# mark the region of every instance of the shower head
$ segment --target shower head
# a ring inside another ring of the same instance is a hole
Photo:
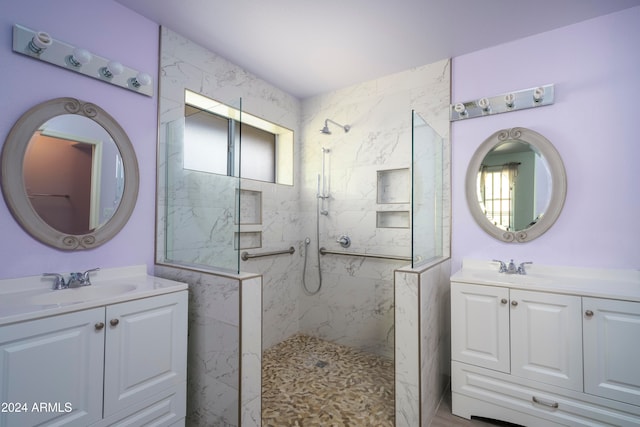
[[[342,125],[330,119],[326,119],[325,122],[324,126],[321,130],[322,133],[328,135],[332,133],[328,127],[328,122],[330,122],[334,124],[343,128],[345,132],[345,133],[349,132],[351,126],[349,125]]]

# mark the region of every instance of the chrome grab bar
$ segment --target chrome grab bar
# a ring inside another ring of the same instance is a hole
[[[241,258],[243,261],[247,261],[248,259],[261,257],[277,255],[284,254],[291,254],[295,253],[295,249],[292,245],[290,248],[286,250],[267,252],[255,254],[250,254],[246,251],[241,254]]]
[[[411,257],[400,256],[392,255],[370,254],[366,253],[344,252],[338,251],[330,251],[323,247],[322,246],[319,250],[321,255],[331,254],[336,255],[355,256],[360,257],[382,259],[393,260],[408,261],[412,261]]]

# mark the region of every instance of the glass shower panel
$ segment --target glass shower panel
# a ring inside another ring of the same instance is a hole
[[[413,110],[412,118],[412,267],[417,267],[435,258],[443,256],[443,161],[444,139],[417,113]]]
[[[185,105],[183,116],[161,124],[166,141],[163,148],[164,166],[159,169],[165,176],[159,176],[159,186],[164,188],[164,204],[159,200],[158,209],[164,209],[164,221],[159,222],[164,225],[163,251],[158,250],[160,262],[198,268],[214,268],[239,273],[239,250],[240,222],[238,217],[240,212],[240,178],[228,175],[219,163],[227,163],[228,146],[226,140],[226,132],[222,132],[218,117],[213,116],[210,111]]]

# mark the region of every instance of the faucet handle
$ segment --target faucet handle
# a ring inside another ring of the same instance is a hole
[[[100,268],[95,268],[87,270],[85,272],[81,273],[72,273],[72,275],[75,275],[75,279],[77,280],[78,286],[87,286],[91,285],[90,276],[89,278],[89,273],[94,272],[100,270]]]
[[[335,241],[338,243],[344,248],[348,248],[351,244],[351,240],[349,236],[347,235],[342,235]]]
[[[94,272],[100,270],[100,269],[98,266],[97,268],[93,268],[85,271],[82,275],[84,281],[85,280],[86,282],[90,282],[89,275],[89,273]]]
[[[496,262],[497,262],[500,264],[499,269],[499,273],[502,273],[507,271],[507,267],[505,263],[503,261],[494,259],[491,261]]]
[[[519,267],[518,268],[518,274],[522,275],[526,275],[525,265],[534,263],[532,262],[528,261],[530,262],[524,262],[520,263]]]
[[[53,288],[55,290],[63,289],[67,287],[67,284],[65,283],[64,276],[58,273],[43,273],[42,276],[44,277],[48,277],[50,276],[55,277]]]

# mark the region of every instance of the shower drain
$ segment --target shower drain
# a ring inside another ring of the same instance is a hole
[[[317,361],[315,365],[316,367],[323,368],[328,365],[328,362],[322,361]]]

